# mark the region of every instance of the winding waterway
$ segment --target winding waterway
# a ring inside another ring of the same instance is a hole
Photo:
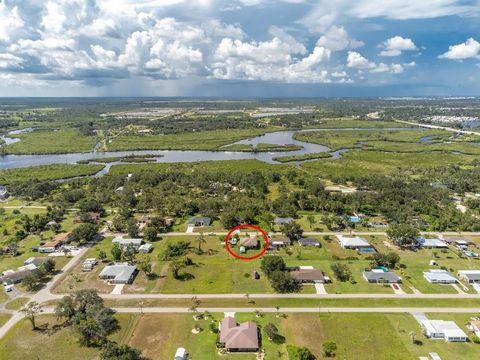
[[[278,131],[239,141],[232,144],[247,144],[256,145],[263,143],[282,145],[289,144],[299,145],[303,148],[295,151],[281,152],[276,151],[268,152],[251,152],[225,151],[221,150],[215,151],[147,150],[113,151],[102,152],[96,151],[82,153],[19,155],[12,154],[0,156],[0,169],[7,169],[27,167],[39,165],[62,164],[72,164],[82,160],[99,159],[107,157],[123,157],[131,155],[152,155],[152,159],[160,163],[194,162],[205,161],[255,159],[268,163],[278,163],[272,158],[282,156],[302,155],[313,153],[330,152],[330,159],[338,159],[346,149],[332,152],[325,146],[296,140],[292,137],[298,132],[317,131],[337,131],[360,130],[364,131],[387,130],[403,130],[422,131],[418,128],[375,128],[365,129],[346,128],[342,129],[317,129]],[[34,130],[29,128],[10,132],[5,136],[0,137],[7,145],[21,140],[13,135]],[[107,174],[111,166],[120,162],[105,163],[106,167],[95,176]]]

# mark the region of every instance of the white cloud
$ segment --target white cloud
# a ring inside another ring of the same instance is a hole
[[[19,68],[23,61],[23,59],[14,55],[7,53],[0,53],[0,69],[4,69]]]
[[[385,56],[390,57],[397,56],[401,55],[403,51],[413,51],[417,50],[417,47],[413,41],[409,38],[404,38],[400,36],[396,36],[391,38],[390,38],[383,42],[380,47],[384,49],[380,52],[380,56]]]
[[[357,52],[353,51],[349,51],[348,53],[347,62],[347,67],[364,70],[365,69],[372,69],[376,67],[375,63],[371,62],[367,59]]]
[[[321,82],[329,82],[328,75],[325,64],[330,58],[331,51],[325,47],[317,46],[308,55],[305,46],[286,33],[277,28],[272,28],[271,32],[274,36],[271,40],[262,42],[251,41],[247,42],[225,38],[221,41],[214,54],[214,61],[212,65],[213,77],[220,79],[282,81],[292,83]],[[307,55],[297,59],[296,55]]]
[[[473,38],[469,38],[466,42],[460,44],[454,45],[449,46],[448,51],[443,54],[438,57],[444,59],[457,60],[462,60],[472,58],[480,59],[480,43]]]
[[[10,9],[5,4],[4,2],[0,2],[0,41],[4,41],[7,42],[11,40],[24,25],[24,20],[20,17],[17,5]]]
[[[370,61],[357,52],[353,51],[349,51],[347,58],[347,67],[359,70],[360,71],[368,71],[372,73],[389,73],[398,74],[403,72],[405,67],[411,67],[415,66],[415,62],[405,64],[391,63],[393,64],[377,63]]]
[[[353,49],[358,47],[363,46],[363,42],[360,42],[354,39],[351,39],[348,34],[344,27],[331,26],[324,35],[321,36],[317,42],[317,46],[324,46],[332,51],[336,51],[343,50],[347,48]]]
[[[480,2],[476,1],[450,0],[425,0],[421,1],[417,0],[358,0],[354,1],[348,0],[319,0],[307,16],[298,21],[314,32],[323,32],[337,21],[345,21],[346,18],[353,18],[364,19],[377,17],[397,20],[418,19],[425,19],[436,18],[446,16],[475,16],[480,10]]]

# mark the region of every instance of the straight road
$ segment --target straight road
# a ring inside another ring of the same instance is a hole
[[[480,308],[387,308],[357,308],[353,307],[347,308],[318,307],[300,308],[288,307],[290,308],[278,308],[280,309],[266,307],[252,308],[222,308],[198,308],[197,311],[202,312],[207,311],[211,313],[223,313],[227,312],[252,313],[259,311],[263,313],[350,313],[409,313],[413,314],[424,313],[476,313],[480,312]],[[119,313],[192,313],[191,309],[184,307],[169,308],[159,307],[117,307],[112,309]],[[44,308],[44,313],[49,314],[54,313],[54,308]]]
[[[382,231],[361,231],[343,232],[323,231],[319,232],[313,231],[304,231],[302,235],[326,236],[324,235],[334,236],[338,235],[345,236],[354,235],[363,236],[368,236],[381,235],[386,236],[386,232]],[[420,232],[421,234],[430,235],[441,236],[439,235],[448,236],[480,236],[480,232],[456,232],[452,231],[448,232],[440,232],[430,231],[428,232]],[[158,234],[162,237],[175,236],[199,236],[200,232],[187,233],[185,232],[170,232],[168,233],[164,233]],[[207,236],[211,233],[215,236],[227,235],[227,231],[216,231],[208,232],[206,231],[202,234]]]

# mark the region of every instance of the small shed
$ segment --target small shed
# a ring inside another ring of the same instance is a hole
[[[188,355],[186,351],[186,349],[182,348],[177,348],[175,355],[174,360],[187,360],[188,356],[187,358]]]

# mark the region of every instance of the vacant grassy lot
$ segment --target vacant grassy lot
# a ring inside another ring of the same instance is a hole
[[[271,127],[267,129],[243,129],[207,131],[186,133],[161,135],[121,135],[114,138],[112,142],[107,145],[109,151],[120,150],[149,150],[153,149],[158,150],[216,150],[223,146],[243,139],[257,136],[272,131],[277,130]]]
[[[9,314],[4,313],[0,313],[0,327],[2,326],[10,319],[11,315]]]
[[[76,129],[67,129],[69,128],[56,131],[50,130],[38,130],[28,133],[24,133],[14,136],[22,139],[19,142],[9,145],[5,149],[8,154],[57,154],[77,152],[87,152],[92,150],[96,142],[96,136],[84,136]]]
[[[3,339],[0,340],[0,360],[40,359],[63,360],[67,357],[72,360],[88,360],[99,359],[99,351],[95,348],[82,347],[78,344],[76,336],[71,328],[60,327],[56,329],[56,325],[60,325],[54,316],[50,315],[40,315],[37,320],[37,326],[41,329],[36,331],[32,330],[31,325],[27,320],[23,320],[16,324]],[[119,321],[120,326],[120,330],[111,336],[111,340],[120,341],[131,331],[130,320],[136,315],[125,314],[117,314],[116,316]]]
[[[104,165],[94,164],[56,164],[54,165],[43,165],[24,168],[0,170],[0,182],[3,184],[9,184],[17,182],[22,182],[35,179],[40,181],[53,180],[82,176],[93,175],[102,169]]]
[[[28,302],[29,298],[24,297],[20,297],[6,303],[5,308],[9,310],[17,310],[19,309]]]
[[[469,164],[477,158],[478,156],[448,153],[416,153],[412,154],[406,153],[388,153],[377,151],[370,151],[354,150],[343,154],[342,159],[334,160],[327,159],[302,163],[300,167],[313,173],[317,173],[324,177],[347,176],[347,177],[368,176],[374,173],[387,175],[401,172],[402,171],[406,174],[414,174],[416,168],[421,169],[438,166],[439,164],[446,165],[465,165]]]

